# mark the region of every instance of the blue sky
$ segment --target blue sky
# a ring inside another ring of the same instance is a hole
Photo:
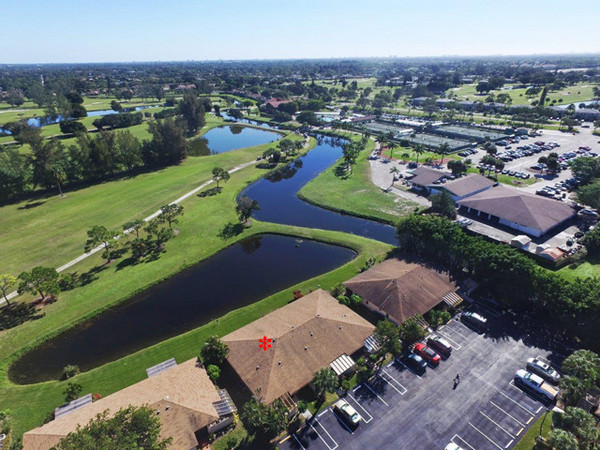
[[[202,1],[198,0],[1,0],[0,5],[0,63],[25,63],[255,59],[464,55],[496,55],[600,52],[600,0],[557,1],[553,0],[399,0],[393,1],[315,0],[245,0]]]

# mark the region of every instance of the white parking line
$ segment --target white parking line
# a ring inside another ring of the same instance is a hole
[[[535,412],[524,406],[507,395],[500,391],[499,391],[501,395],[502,395],[514,403],[518,406],[532,415],[538,414]]]
[[[509,386],[510,385],[521,392],[525,392],[523,390],[518,387],[514,384],[514,380],[511,380],[511,382],[509,382]],[[532,394],[534,397],[535,398],[540,397],[538,393],[532,392]],[[533,413],[537,414],[542,408],[542,406],[541,406]]]
[[[300,446],[303,450],[307,450],[306,449],[302,444],[301,441],[297,438],[296,434],[291,435],[293,436],[296,441]]]
[[[369,416],[369,420],[366,420],[365,421],[363,416],[363,420],[366,422],[364,423],[369,423],[373,418],[369,412],[360,404],[356,398],[355,398],[350,394],[348,394],[354,401],[361,410]]]
[[[335,445],[335,447],[330,447],[323,437],[321,435],[315,428],[311,422],[310,426],[330,450],[334,450],[339,446],[338,444],[331,436],[323,426],[317,421],[319,420],[315,420],[316,423],[321,426],[321,427],[329,437]]]
[[[386,378],[385,378],[381,375],[380,375],[382,379],[388,383],[393,389],[397,391],[400,395],[404,395],[407,391],[408,390],[391,375],[382,368],[380,372],[381,373],[385,374],[392,379],[390,380],[394,382],[402,389],[402,391],[397,388]]]
[[[468,340],[469,338],[468,336],[463,334],[456,329],[454,328],[449,327],[445,327],[446,329],[450,329],[450,330],[455,332],[463,338]],[[465,326],[461,324],[460,326],[464,327]],[[461,323],[457,321],[456,321],[455,323]]]
[[[479,411],[482,415],[495,425],[511,437],[514,437],[513,434],[508,431],[503,427],[487,415],[481,411]]]
[[[491,404],[508,416],[520,425],[524,426],[527,425],[523,423],[517,419],[509,413],[492,401],[490,401]],[[518,436],[518,433],[517,434]]]
[[[506,444],[505,448],[507,448],[512,444],[514,440],[512,439]]]
[[[388,406],[390,405],[374,391],[369,385],[365,383],[364,386],[380,399],[386,406]]]
[[[500,446],[494,441],[470,422],[468,422],[471,427],[472,427],[494,445],[500,449],[501,450],[503,450],[504,449]]]
[[[453,349],[458,350],[460,350],[462,346],[457,342],[453,339],[448,336],[440,330],[439,329],[435,332],[440,335],[444,338],[450,341],[451,344],[455,344],[453,346]]]
[[[477,450],[472,446],[464,439],[460,436],[460,435],[456,434],[451,438],[451,442],[462,447],[463,446],[453,441],[456,439],[460,440],[462,444],[465,444],[473,450]]]
[[[321,417],[323,415],[327,412],[328,412],[329,408],[326,409],[320,413],[319,413],[317,417]]]

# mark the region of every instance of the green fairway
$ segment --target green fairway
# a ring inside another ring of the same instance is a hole
[[[594,99],[593,92],[594,85],[587,83],[578,83],[572,86],[568,86],[558,91],[548,91],[547,98],[551,100],[547,104],[547,106],[551,105],[553,100],[556,100],[555,105],[575,103]],[[505,85],[502,89],[489,91],[496,95],[502,93],[508,94],[512,100],[512,105],[528,105],[535,100],[539,100],[541,93],[534,96],[526,96],[527,88],[514,88],[515,85]],[[478,94],[476,90],[476,83],[474,83],[451,89],[447,93],[447,95],[456,95],[458,101],[468,100],[471,101],[485,101],[489,94]]]
[[[221,154],[201,157],[189,157],[180,165],[75,190],[66,189],[64,198],[54,195],[0,207],[0,250],[3,256],[0,266],[0,273],[8,272],[16,275],[36,265],[60,266],[82,253],[87,231],[93,225],[102,224],[111,229],[120,229],[122,224],[133,219],[146,217],[162,206],[210,179],[212,167],[219,166],[228,169],[245,162],[255,160],[270,144],[238,150]],[[246,169],[255,178],[262,172],[254,167]],[[208,124],[206,130],[223,122],[213,118]],[[139,125],[145,129],[147,124]]]
[[[399,198],[392,194],[384,192],[371,182],[368,157],[374,148],[374,142],[369,139],[366,150],[362,151],[353,170],[354,173],[347,178],[336,177],[336,165],[326,170],[302,188],[299,193],[300,197],[317,205],[333,210],[350,213],[359,216],[394,223],[401,217],[413,211],[417,205],[409,201]]]
[[[129,297],[133,294],[213,254],[228,245],[251,234],[266,232],[284,233],[339,244],[356,250],[359,255],[355,260],[329,273],[301,283],[262,301],[233,312],[204,326],[78,376],[74,380],[82,385],[85,392],[98,392],[105,395],[145,378],[145,368],[171,357],[183,361],[197,354],[202,341],[210,334],[223,335],[287,303],[291,298],[293,289],[314,289],[318,286],[328,288],[355,275],[368,258],[382,259],[392,247],[388,245],[345,233],[300,228],[254,221],[253,225],[238,236],[226,239],[217,236],[225,223],[237,221],[234,209],[236,195],[248,182],[257,178],[264,172],[252,166],[234,173],[219,195],[200,198],[195,196],[184,201],[184,215],[177,227],[180,231],[177,237],[167,243],[167,252],[154,262],[119,268],[116,263],[98,272],[98,278],[90,284],[61,294],[60,300],[43,308],[46,315],[40,319],[0,333],[3,344],[0,350],[0,409],[10,408],[15,418],[15,430],[17,435],[41,423],[48,411],[61,404],[64,382],[49,382],[25,386],[15,386],[6,379],[6,372],[10,363],[19,352]],[[82,273],[94,267],[101,267],[102,261],[97,254],[76,265],[73,270]],[[217,156],[244,159],[241,155],[256,153],[257,148],[222,154]],[[206,168],[191,163],[182,165],[199,177],[213,165]],[[140,189],[148,195],[156,196],[155,191],[144,184]],[[165,176],[166,184],[170,184],[170,177]],[[127,214],[126,208],[121,208],[121,214]]]

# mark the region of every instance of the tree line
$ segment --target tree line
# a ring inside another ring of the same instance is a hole
[[[203,103],[196,97],[187,94],[181,102],[179,116],[149,123],[150,140],[139,141],[128,129],[113,132],[101,131],[92,136],[85,133],[77,133],[76,142],[67,147],[58,139],[43,139],[38,127],[22,127],[18,137],[31,146],[31,154],[25,155],[15,149],[1,149],[0,154],[0,202],[19,198],[36,187],[57,188],[61,194],[64,185],[75,183],[100,181],[121,173],[130,173],[137,169],[150,170],[179,163],[186,158],[188,151],[186,134],[194,134],[205,124]],[[132,117],[134,121],[141,120],[141,115],[117,115],[105,116],[102,120],[115,117]]]
[[[539,266],[529,257],[509,246],[489,242],[478,236],[468,235],[456,224],[442,217],[432,216],[412,215],[400,221],[397,230],[400,244],[406,251],[442,262],[452,272],[459,274],[466,272],[479,282],[483,291],[493,293],[497,300],[518,311],[528,311],[545,317],[566,332],[590,340],[590,345],[597,345],[597,341],[591,338],[596,335],[595,325],[600,317],[600,278],[596,277],[567,281],[559,275]]]

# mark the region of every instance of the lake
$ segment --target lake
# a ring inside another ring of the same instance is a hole
[[[213,256],[144,291],[121,304],[59,335],[27,353],[9,368],[9,378],[14,382],[22,384],[34,383],[59,378],[64,367],[69,364],[77,364],[84,372],[200,326],[233,310],[253,303],[300,282],[330,271],[352,260],[357,255],[352,250],[337,246],[285,236],[266,234],[248,238],[225,249]]]
[[[200,138],[190,141],[190,155],[195,156],[202,156],[223,153],[242,148],[251,147],[274,142],[282,138],[281,134],[275,132],[234,124],[231,125],[221,126],[211,129]]]

